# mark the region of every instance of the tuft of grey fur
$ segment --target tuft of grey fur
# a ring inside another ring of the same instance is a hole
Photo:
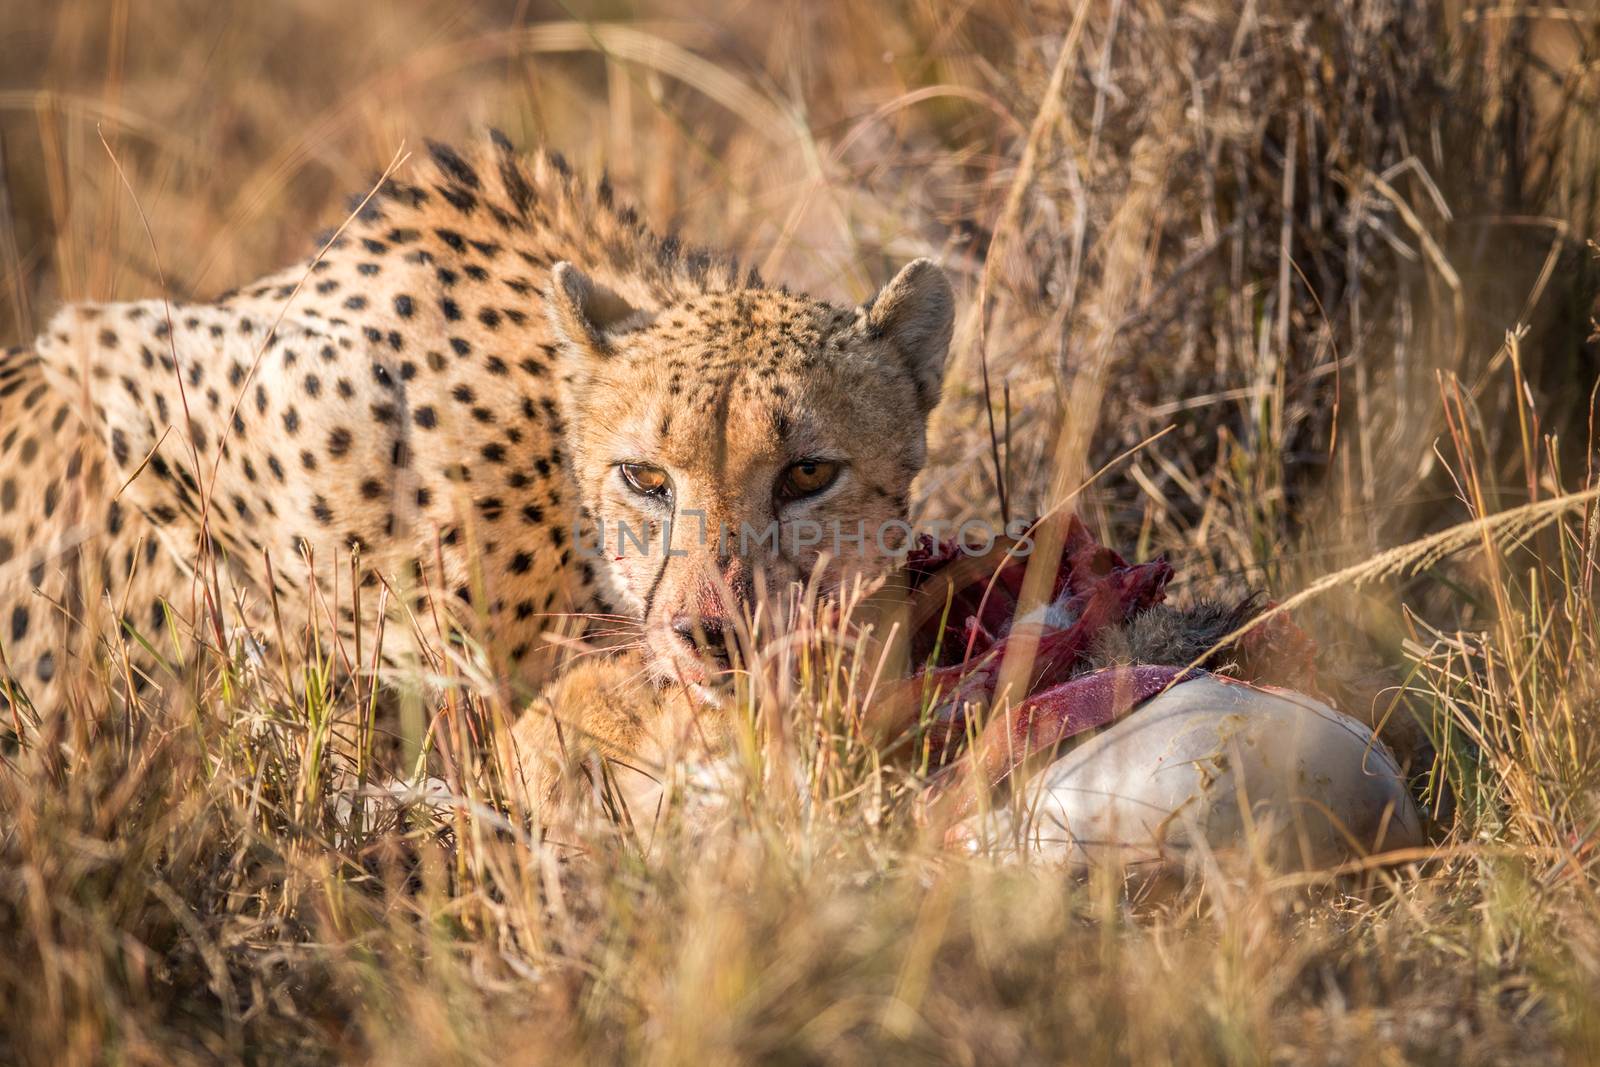
[[[1251,596],[1237,602],[1203,601],[1185,609],[1159,603],[1120,625],[1107,630],[1096,638],[1086,657],[1085,670],[1132,665],[1187,666],[1198,661],[1200,668],[1225,673],[1233,660],[1233,646],[1216,647],[1223,638],[1250,620],[1259,610],[1257,597]]]

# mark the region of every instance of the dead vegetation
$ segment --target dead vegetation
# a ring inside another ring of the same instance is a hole
[[[289,682],[188,634],[157,635],[196,662],[152,699],[110,714],[91,700],[69,722],[17,722],[0,777],[0,1061],[49,1062],[1057,1062],[1588,1062],[1600,1051],[1600,922],[1596,922],[1597,546],[1591,423],[1597,191],[1600,19],[1584,8],[1437,0],[884,4],[674,2],[565,8],[519,0],[241,3],[0,0],[0,341],[25,341],[58,299],[213,294],[299,256],[400,149],[488,124],[611,174],[655,226],[728,248],[776,279],[856,300],[911,255],[939,255],[959,280],[964,311],[920,512],[953,520],[1035,512],[1070,500],[1125,555],[1170,554],[1184,596],[1240,585],[1295,595],[1348,711],[1380,721],[1416,753],[1417,788],[1437,815],[1436,856],[1327,883],[1227,863],[1167,896],[1129,898],[1117,881],[993,867],[929,851],[898,819],[907,790],[844,727],[859,708],[824,684],[785,704],[753,702],[745,803],[705,839],[670,821],[636,837],[601,820],[557,828],[508,781],[495,743],[517,711],[459,660],[459,685],[439,707],[401,700],[404,741],[426,747],[455,799],[442,813],[334,791],[326,738],[372,697],[326,670]],[[1441,532],[1522,506],[1524,519]]]

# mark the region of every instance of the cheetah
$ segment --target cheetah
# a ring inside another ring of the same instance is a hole
[[[5,657],[0,702],[9,706],[19,687],[38,702],[69,685],[73,666],[91,657],[97,634],[122,638],[134,632],[159,634],[167,621],[165,596],[177,600],[188,584],[179,557],[164,547],[157,523],[118,496],[117,473],[100,438],[78,417],[70,400],[52,388],[38,355],[17,347],[0,355],[0,530],[0,649]]]
[[[702,683],[727,667],[734,615],[758,595],[807,582],[834,589],[851,574],[882,567],[893,547],[870,533],[907,516],[909,487],[925,461],[926,420],[938,400],[954,322],[952,286],[931,260],[912,261],[863,306],[841,307],[764,283],[752,270],[653,233],[599,181],[582,179],[553,151],[519,152],[496,133],[464,152],[434,142],[413,176],[386,178],[311,258],[206,304],[157,299],[63,307],[31,349],[9,352],[0,366],[0,561],[8,568],[0,621],[6,675],[37,703],[58,699],[64,676],[95,664],[97,627],[125,636],[179,614],[192,622],[226,614],[266,631],[273,615],[328,618],[343,638],[376,641],[387,665],[414,654],[404,623],[444,616],[450,633],[473,636],[505,683],[533,690],[554,668],[561,620],[619,616],[635,635],[651,680]],[[795,531],[843,526],[855,535],[847,551]],[[218,591],[195,594],[197,561],[217,559]]]

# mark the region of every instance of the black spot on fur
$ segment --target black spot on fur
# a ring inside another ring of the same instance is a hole
[[[432,157],[441,170],[455,181],[472,189],[481,189],[481,182],[476,172],[449,146],[429,140],[425,142]]]

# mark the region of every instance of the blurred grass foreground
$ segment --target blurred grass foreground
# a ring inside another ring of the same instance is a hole
[[[667,822],[645,838],[600,819],[557,827],[502,801],[495,736],[519,709],[465,677],[423,715],[460,803],[436,809],[350,801],[328,791],[321,724],[372,695],[340,681],[291,689],[219,654],[191,680],[101,718],[42,725],[51,742],[0,752],[0,1063],[763,1063],[1476,1063],[1600,1061],[1600,636],[1594,414],[1600,119],[1600,14],[1593,7],[1458,0],[1005,0],[673,2],[559,6],[531,0],[0,1],[0,345],[27,343],[60,300],[214,295],[300,256],[377,172],[428,137],[460,141],[489,124],[610,177],[654,228],[727,249],[774,278],[838,300],[860,300],[909,257],[938,256],[962,297],[951,367],[915,509],[956,521],[1040,512],[1064,501],[1130,559],[1171,558],[1178,600],[1241,588],[1294,597],[1339,704],[1404,752],[1434,843],[1416,862],[1318,877],[1223,861],[1162,892],[927,850],[904,825],[906,783],[876,766],[823,706],[797,701],[760,739],[799,755],[802,788],[770,791],[753,774],[739,806],[707,835]]]

